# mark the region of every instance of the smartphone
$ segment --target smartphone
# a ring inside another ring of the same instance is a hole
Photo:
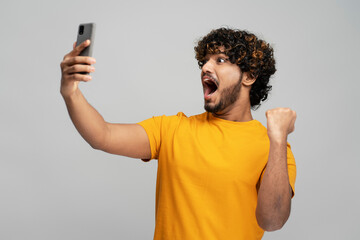
[[[93,48],[94,45],[95,31],[96,26],[95,23],[83,23],[85,24],[80,24],[78,30],[76,45],[77,46],[83,42],[88,39],[91,41],[90,45],[83,50],[79,55],[82,56],[92,56]]]

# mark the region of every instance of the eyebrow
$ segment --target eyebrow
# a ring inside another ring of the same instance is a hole
[[[221,54],[226,56],[226,60],[229,60],[229,56],[225,54],[227,53],[224,52],[218,52],[220,53],[209,54],[208,52],[204,58],[204,60],[207,60],[205,61],[209,60],[210,56],[213,55],[221,55]]]
[[[212,55],[222,55],[226,56],[227,59],[229,59],[229,56],[224,52],[218,52],[220,53],[216,53]]]
[[[224,52],[220,52],[214,55],[224,55],[226,60],[229,60],[229,56]]]

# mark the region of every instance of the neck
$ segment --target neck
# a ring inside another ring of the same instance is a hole
[[[212,113],[214,117],[220,118],[225,120],[239,122],[245,122],[253,120],[251,112],[251,107],[249,98],[242,98],[240,97],[235,103],[221,111],[216,113]]]

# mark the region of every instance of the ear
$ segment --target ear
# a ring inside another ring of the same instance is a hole
[[[250,72],[245,72],[244,74],[243,72],[242,83],[242,84],[248,87],[250,87],[256,80],[256,78],[251,77],[249,73]]]

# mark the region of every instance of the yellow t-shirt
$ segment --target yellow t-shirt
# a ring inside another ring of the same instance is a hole
[[[150,142],[151,152],[151,159],[158,159],[158,167],[156,189],[156,222],[154,240],[244,240],[261,239],[264,231],[258,226],[255,213],[257,202],[257,185],[264,170],[268,159],[269,151],[269,140],[266,129],[257,119],[246,122],[236,122],[220,119],[207,112],[189,117],[180,112],[175,116],[163,116],[151,118],[139,123],[146,131]],[[287,154],[289,179],[293,192],[296,176],[296,167],[294,157],[288,143]]]

